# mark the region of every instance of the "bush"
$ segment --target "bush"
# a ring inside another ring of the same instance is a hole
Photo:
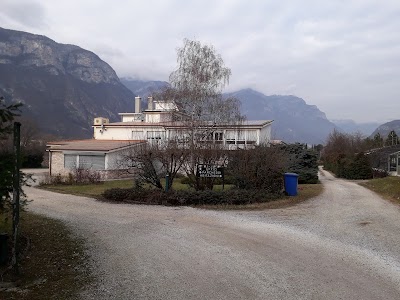
[[[46,175],[44,179],[40,184],[45,185],[67,185],[80,184],[101,183],[101,173],[95,170],[85,169],[80,168],[74,170],[73,173],[69,173],[65,176],[60,174],[57,174],[52,176]]]
[[[299,184],[314,184],[318,183],[318,152],[312,149],[307,149],[306,145],[297,143],[298,144],[294,144],[284,145],[280,148],[285,152],[289,159],[288,159],[286,168],[287,172],[295,173],[299,175],[298,180]]]
[[[32,154],[24,155],[22,161],[22,167],[25,168],[39,168],[43,165],[42,164],[44,158],[42,153],[38,153],[40,154]]]
[[[389,175],[387,171],[385,170],[374,168],[372,169],[373,177],[374,178],[383,178],[388,176]]]
[[[351,179],[355,180],[358,179],[371,179],[373,176],[373,170],[370,161],[368,157],[364,155],[365,154],[361,152],[353,156],[341,154],[337,158],[334,162],[326,163],[324,166],[325,169],[331,171],[336,174],[336,176],[340,178]]]
[[[101,178],[101,174],[97,171],[89,169],[81,168],[76,168],[75,170],[74,168],[73,178],[75,182],[76,183],[80,184],[89,183],[96,183],[100,182]]]
[[[227,170],[232,176],[232,182],[238,189],[253,190],[263,190],[267,193],[279,193],[283,187],[283,176],[286,159],[282,150],[278,148],[272,147],[258,146],[253,149],[240,150],[236,150],[229,153],[228,165]]]
[[[268,193],[264,190],[245,190],[233,189],[225,191],[219,191],[205,190],[201,191],[189,190],[181,190],[165,192],[166,191],[155,189],[134,189],[136,188],[127,189],[114,188],[105,191],[102,195],[105,199],[112,201],[151,204],[158,204],[175,206],[188,205],[220,205],[222,204],[239,205],[263,202],[268,202],[279,198],[283,194],[276,194]]]

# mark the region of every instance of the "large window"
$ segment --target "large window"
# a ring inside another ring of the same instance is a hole
[[[160,140],[165,139],[165,132],[163,131],[147,131],[147,139],[150,140]]]
[[[64,168],[69,169],[73,169],[77,167],[77,155],[71,154],[64,154]]]
[[[105,169],[105,157],[103,154],[102,156],[96,155],[79,155],[79,167],[82,168],[86,169],[103,170]]]
[[[245,145],[243,144],[253,145],[257,143],[257,130],[227,130],[226,133],[226,144],[230,144]]]
[[[105,155],[88,155],[68,154],[64,154],[64,168],[69,169],[82,168],[87,169],[100,170],[104,170],[105,168]]]

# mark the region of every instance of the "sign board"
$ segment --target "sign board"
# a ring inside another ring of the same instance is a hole
[[[204,165],[198,165],[197,168],[197,174],[196,172],[197,177],[210,177],[223,178],[224,172],[223,167],[222,167],[215,165],[206,165],[202,164]]]

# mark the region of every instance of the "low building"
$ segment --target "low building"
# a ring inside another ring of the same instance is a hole
[[[120,177],[120,171],[122,168],[119,162],[124,153],[142,145],[146,142],[145,141],[129,140],[102,140],[89,139],[85,140],[78,140],[51,142],[47,144],[49,155],[49,173],[51,176],[60,175],[65,176],[77,169],[89,169],[98,171],[103,179],[118,177]]]

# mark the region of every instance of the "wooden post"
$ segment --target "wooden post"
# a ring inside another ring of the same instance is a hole
[[[19,222],[20,200],[20,128],[21,124],[18,122],[14,122],[13,139],[14,161],[13,184],[13,200],[12,204],[13,212],[13,237],[12,260],[12,265],[15,274],[19,274],[18,263],[18,240]]]

